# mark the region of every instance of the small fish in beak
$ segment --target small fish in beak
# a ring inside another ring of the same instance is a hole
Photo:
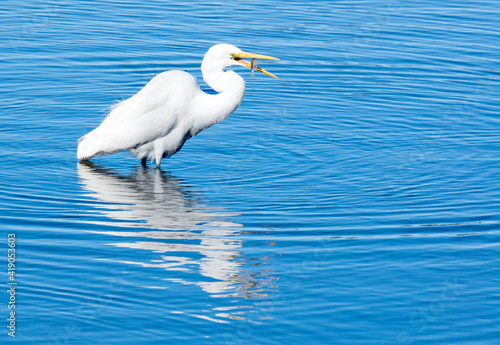
[[[244,52],[239,52],[235,53],[230,54],[233,60],[248,68],[251,68],[251,75],[255,75],[252,73],[256,70],[274,78],[280,79],[279,78],[263,69],[257,66],[256,59],[279,60],[277,61],[281,60],[270,56],[263,55]],[[250,63],[242,58],[253,58]]]
[[[255,69],[257,66],[257,60],[256,58],[252,58],[251,63],[251,76],[254,76],[255,77],[254,73]]]

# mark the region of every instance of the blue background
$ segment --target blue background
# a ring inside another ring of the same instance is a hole
[[[17,342],[27,344],[490,344],[499,343],[500,299],[500,225],[499,94],[500,19],[498,1],[251,1],[181,2],[159,1],[4,1],[0,10],[0,220],[2,253],[7,253],[7,232],[17,234]],[[244,102],[231,117],[187,142],[182,151],[163,163],[161,171],[145,169],[127,152],[94,160],[93,166],[76,163],[76,140],[99,124],[109,106],[134,94],[156,74],[169,69],[183,69],[195,75],[206,90],[199,69],[203,55],[213,44],[225,42],[244,50],[279,57],[283,62],[262,66],[280,77],[279,81],[260,74],[250,78],[248,69],[235,69],[248,81]],[[1,294],[1,320],[8,318],[8,293]],[[0,342],[11,343],[4,320]],[[7,259],[0,277],[7,284]]]

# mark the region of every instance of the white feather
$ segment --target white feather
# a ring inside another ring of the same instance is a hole
[[[132,97],[112,107],[108,115],[98,127],[80,139],[77,152],[78,159],[86,160],[99,155],[106,155],[126,150],[140,159],[144,158],[154,160],[158,166],[162,158],[171,156],[181,148],[185,141],[212,125],[225,119],[240,105],[245,91],[245,81],[233,71],[223,71],[227,67],[240,64],[231,58],[231,54],[241,52],[236,46],[220,44],[211,48],[204,57],[201,69],[205,82],[219,93],[214,95],[208,94],[201,90],[195,77],[183,71],[170,71],[162,73],[153,78],[145,87]]]

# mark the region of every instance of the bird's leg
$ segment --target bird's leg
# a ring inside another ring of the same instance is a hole
[[[147,158],[142,158],[141,160],[141,164],[143,167],[147,167]]]
[[[155,141],[154,144],[155,152],[155,156],[156,168],[159,169],[161,164],[161,161],[163,157],[163,151],[158,142],[159,141]]]

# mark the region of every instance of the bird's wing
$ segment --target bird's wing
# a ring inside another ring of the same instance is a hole
[[[189,116],[190,104],[192,100],[200,90],[196,78],[186,72],[178,71],[170,71],[159,74],[154,78],[140,91],[130,98],[112,107],[108,115],[99,127],[82,138],[81,146],[93,148],[87,154],[82,156],[90,157],[99,154],[107,154],[135,147],[166,136],[177,126],[182,119]]]

